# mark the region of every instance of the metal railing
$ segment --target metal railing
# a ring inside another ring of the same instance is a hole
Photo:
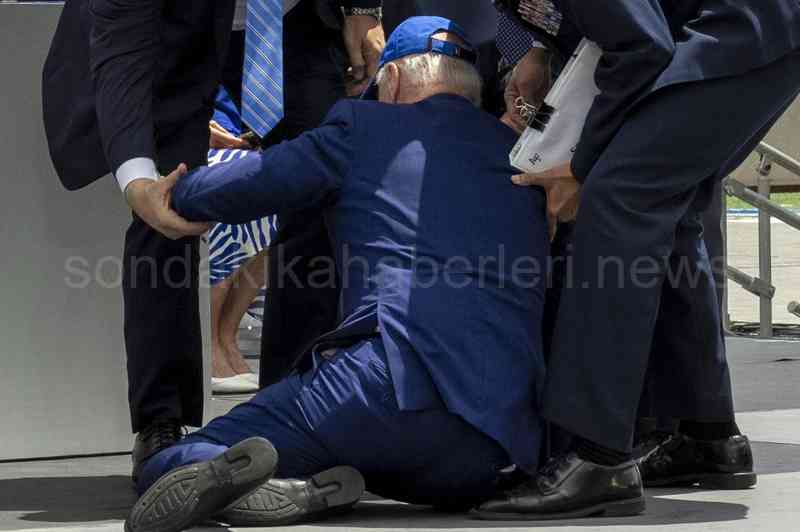
[[[774,147],[762,142],[755,151],[760,157],[757,169],[757,192],[750,190],[746,185],[732,178],[725,180],[725,190],[727,194],[738,198],[758,209],[758,277],[753,277],[732,266],[727,266],[728,278],[759,298],[759,333],[762,338],[769,338],[773,336],[773,301],[776,291],[772,283],[772,234],[771,219],[775,218],[800,231],[800,215],[782,207],[770,199],[772,185],[770,177],[773,165],[777,165],[800,177],[800,163]],[[789,312],[800,316],[800,305],[793,301],[789,306]],[[729,326],[726,312],[726,328]],[[727,242],[727,229],[725,232]]]

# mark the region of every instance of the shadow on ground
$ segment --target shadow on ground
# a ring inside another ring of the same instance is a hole
[[[0,480],[0,512],[14,515],[19,522],[49,523],[56,524],[92,523],[124,520],[136,499],[128,476],[60,477]],[[438,512],[427,508],[368,498],[350,514],[320,524],[326,528],[367,529],[451,529],[455,528],[494,529],[530,528],[531,522],[491,522],[475,520],[463,514],[450,514]],[[548,522],[546,526],[603,526],[670,525],[696,523],[715,523],[745,519],[749,510],[746,506],[738,504],[667,499],[659,496],[692,492],[674,490],[657,492],[648,499],[648,509],[645,515],[632,518],[602,518],[553,522]]]
[[[129,475],[107,475],[103,476],[62,476],[0,479],[0,531],[24,528],[26,522],[30,528],[50,525],[123,521],[136,500]],[[321,523],[325,528],[368,529],[372,528],[395,529],[451,529],[455,528],[498,529],[531,528],[532,522],[489,522],[474,520],[463,514],[445,514],[423,507],[405,505],[368,496],[352,514]],[[647,514],[633,518],[603,518],[554,522],[547,522],[545,526],[554,527],[576,526],[586,527],[664,525],[729,522],[746,518],[749,509],[744,505],[728,503],[695,501],[666,498],[671,495],[692,494],[690,490],[673,489],[649,491]],[[800,471],[800,446],[758,442],[753,442],[757,468],[760,475]]]
[[[25,478],[0,480],[0,512],[15,514],[17,519],[24,521],[58,523],[86,523],[106,521],[124,520],[136,499],[129,476],[112,476],[64,477]]]
[[[463,514],[445,514],[423,507],[405,505],[388,501],[367,501],[358,505],[353,513],[335,520],[326,521],[323,526],[327,528],[404,530],[423,529],[433,530],[440,529],[529,529],[536,524],[529,521],[507,522],[480,521]],[[657,495],[648,497],[646,514],[637,517],[623,518],[594,518],[586,519],[542,522],[541,526],[554,527],[589,527],[648,526],[730,522],[745,519],[749,510],[746,505],[727,503],[677,500],[661,498]],[[679,493],[692,493],[684,490]]]

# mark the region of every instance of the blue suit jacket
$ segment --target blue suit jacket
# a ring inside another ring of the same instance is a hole
[[[538,37],[555,43],[560,50],[570,53],[582,35],[598,43],[605,52],[596,76],[602,94],[595,101],[572,165],[577,177],[583,180],[618,130],[627,115],[640,100],[656,90],[673,84],[734,76],[762,67],[800,48],[800,0],[529,0],[535,4],[541,4],[549,15],[541,18],[536,31]],[[747,102],[731,101],[732,108]]]
[[[322,127],[270,149],[258,156],[193,172],[179,182],[172,197],[177,211],[189,219],[236,223],[313,206],[324,206],[341,282],[340,328],[320,339],[320,345],[379,331],[387,352],[398,405],[407,411],[446,407],[498,441],[521,467],[535,470],[541,433],[537,398],[545,375],[541,341],[545,262],[548,248],[544,195],[539,189],[514,187],[507,156],[516,139],[512,131],[459,96],[439,95],[414,105],[392,105],[363,101],[346,101],[336,105]]]

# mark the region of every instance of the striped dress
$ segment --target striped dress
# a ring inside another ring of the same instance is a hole
[[[269,246],[277,231],[277,221],[275,216],[269,216],[249,223],[232,225],[226,224],[217,224],[209,232],[206,237],[209,246],[210,264],[210,279],[212,287],[233,275],[243,264]],[[258,156],[258,152],[250,151],[225,149],[219,150],[213,149],[209,151],[209,167],[248,157]],[[253,317],[260,319],[264,294],[262,289],[261,294],[251,307],[249,314]]]

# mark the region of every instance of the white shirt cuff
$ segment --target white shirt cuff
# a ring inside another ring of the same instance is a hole
[[[115,176],[122,191],[124,193],[128,185],[133,181],[139,179],[150,179],[156,182],[161,177],[155,165],[155,162],[149,158],[141,157],[128,160],[117,169]]]

